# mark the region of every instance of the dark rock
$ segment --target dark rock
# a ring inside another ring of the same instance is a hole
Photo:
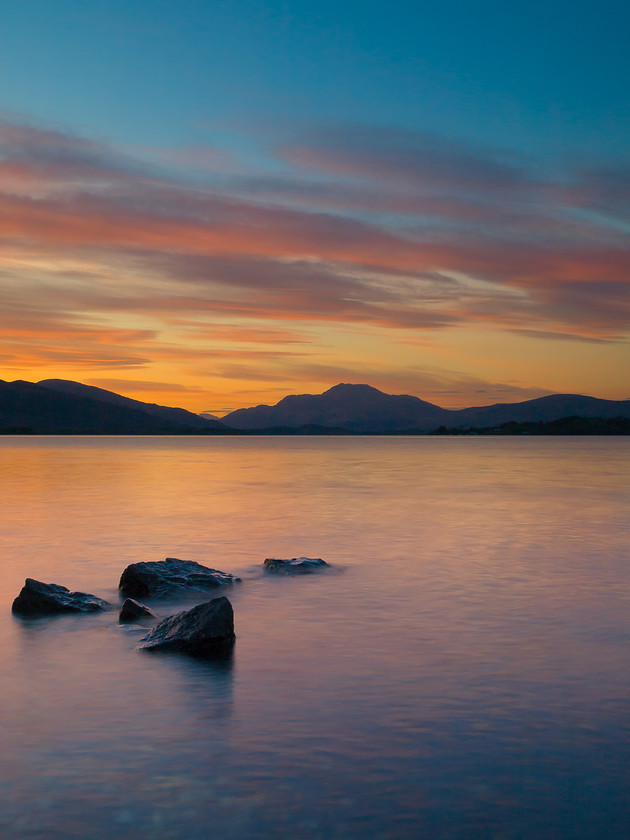
[[[299,558],[286,559],[268,558],[264,560],[263,567],[266,571],[286,575],[297,575],[310,574],[318,571],[324,568],[330,568],[329,564],[320,558],[316,558],[298,557]]]
[[[145,605],[131,598],[127,598],[123,603],[119,617],[119,622],[130,622],[141,618],[148,617],[156,618],[155,613]]]
[[[93,612],[112,609],[112,604],[93,595],[79,592],[71,592],[65,587],[55,584],[47,584],[27,578],[24,586],[19,594],[15,599],[12,606],[13,613],[28,616],[49,615],[61,613],[74,613]]]
[[[235,640],[233,610],[230,600],[223,596],[164,619],[146,636],[140,641],[139,650],[150,650],[178,651],[201,656],[211,656],[224,653],[229,650]]]
[[[241,578],[206,567],[193,561],[185,561],[173,558],[167,558],[163,561],[141,562],[129,565],[122,574],[119,585],[120,592],[130,597],[151,597],[160,598],[187,591],[203,591],[239,582]]]

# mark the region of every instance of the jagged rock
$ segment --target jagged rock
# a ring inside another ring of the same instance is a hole
[[[147,606],[131,598],[127,598],[123,603],[119,617],[119,622],[130,622],[141,618],[150,617],[156,617],[154,612]]]
[[[329,564],[320,558],[297,557],[297,558],[288,559],[266,558],[263,563],[263,568],[267,571],[279,574],[288,575],[297,575],[310,574],[318,571],[324,568],[330,568]]]
[[[233,609],[229,600],[223,596],[164,619],[146,636],[140,642],[139,649],[154,651],[178,651],[201,656],[210,656],[223,654],[230,650],[235,638],[234,627]]]
[[[240,582],[240,578],[233,575],[206,567],[193,561],[185,561],[174,558],[167,558],[163,561],[141,562],[129,565],[122,574],[119,585],[120,591],[128,597],[149,597],[160,598],[187,591],[203,591]]]
[[[66,587],[55,584],[46,584],[27,577],[24,586],[12,604],[12,612],[18,614],[26,616],[39,616],[63,613],[72,613],[93,612],[112,609],[112,605],[108,602],[90,594],[78,592],[70,592]]]

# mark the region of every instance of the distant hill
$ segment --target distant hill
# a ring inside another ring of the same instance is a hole
[[[630,417],[630,401],[612,401],[577,395],[554,395],[524,402],[454,410],[445,409],[410,395],[388,395],[368,385],[339,384],[321,394],[288,396],[274,406],[265,405],[234,411],[221,421],[180,409],[137,401],[106,390],[66,380],[45,380],[36,384],[23,381],[6,382],[0,381],[0,433],[9,434],[264,434],[268,435],[423,434],[444,427],[446,433],[474,428],[486,434],[524,434],[575,433],[576,423],[554,427],[553,431],[528,431],[522,424],[546,424],[566,418],[599,418],[603,421]],[[582,425],[588,429],[600,428],[600,432],[588,431],[583,433],[611,433],[614,425]]]
[[[388,395],[368,385],[339,384],[319,395],[287,396],[274,406],[263,405],[235,411],[221,419],[224,423],[238,429],[258,429],[270,426],[300,427],[309,424],[339,427],[350,431],[369,433],[400,432],[406,431],[420,433],[431,431],[442,425],[449,428],[479,426],[487,427],[509,422],[545,422],[571,416],[611,418],[618,416],[630,417],[630,401],[612,401],[577,395],[554,395],[517,403],[449,410],[408,395]]]
[[[570,416],[546,422],[540,421],[529,421],[519,422],[509,421],[493,427],[449,428],[442,426],[428,434],[435,435],[487,435],[492,436],[511,435],[537,436],[598,435],[630,435],[630,418],[619,416],[611,418]]]
[[[185,416],[197,417],[177,408],[172,416],[181,419],[172,421],[141,409],[144,404],[120,396],[121,404],[114,399],[96,399],[85,394],[96,392],[111,394],[74,383],[66,383],[70,386],[78,385],[77,393],[69,393],[70,388],[59,390],[24,381],[6,382],[0,380],[0,431],[40,434],[108,435],[129,434],[167,434],[198,433],[200,428],[180,421]],[[221,429],[226,430],[219,422],[215,424]]]
[[[118,406],[142,411],[161,420],[179,427],[184,426],[188,428],[201,429],[221,428],[224,426],[217,419],[199,415],[180,408],[166,407],[151,403],[147,403],[125,397],[107,390],[68,380],[56,379],[49,379],[38,382],[37,384],[48,389],[80,397],[85,397]]]
[[[235,410],[223,418],[224,423],[239,429],[255,429],[272,426],[285,426],[296,427],[311,425],[343,428],[355,432],[371,432],[398,431],[421,425],[423,429],[432,429],[450,420],[450,412],[416,397],[406,395],[396,396],[388,395],[368,385],[340,384],[318,395],[287,396],[274,406],[261,405],[252,408]]]
[[[551,395],[518,403],[503,404],[474,408],[469,408],[454,412],[458,418],[458,425],[483,426],[492,426],[509,422],[547,422],[569,416],[609,418],[620,416],[630,416],[630,400],[622,401],[613,401],[578,395]]]

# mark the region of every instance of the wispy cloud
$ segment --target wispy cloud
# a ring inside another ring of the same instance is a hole
[[[278,152],[282,158],[301,167],[309,167],[341,177],[360,178],[387,183],[395,183],[421,190],[443,188],[475,193],[480,190],[491,190],[503,193],[530,191],[539,185],[528,169],[528,162],[515,155],[496,149],[477,149],[451,138],[428,133],[381,127],[348,125],[316,130],[304,135],[302,142],[279,145]]]
[[[156,394],[173,395],[206,393],[203,388],[183,385],[179,383],[149,380],[100,378],[86,378],[85,383],[89,385],[116,392],[126,396],[130,394]]]
[[[200,147],[172,150],[119,149],[103,141],[53,129],[7,121],[0,124],[0,315],[5,366],[62,365],[85,368],[149,367],[163,361],[215,359],[220,375],[254,379],[256,359],[243,361],[255,346],[258,360],[327,353],[320,337],[324,325],[335,334],[363,327],[383,341],[388,330],[408,334],[407,346],[422,346],[421,335],[461,329],[500,328],[526,339],[609,343],[625,339],[630,324],[629,247],[620,222],[627,218],[628,169],[580,165],[560,171],[503,150],[475,148],[451,138],[406,131],[347,126],[313,130],[267,148],[269,167],[254,171],[220,149]],[[269,381],[286,376],[287,367],[260,371]],[[202,169],[212,176],[200,183],[189,176]]]

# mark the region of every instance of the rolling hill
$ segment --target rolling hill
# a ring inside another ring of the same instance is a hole
[[[274,406],[261,405],[256,407],[237,410],[222,418],[222,422],[235,428],[252,430],[272,426],[298,427],[308,424],[338,427],[356,432],[375,433],[412,431],[422,433],[443,425],[449,427],[492,426],[507,422],[546,422],[570,416],[597,417],[610,418],[618,416],[630,417],[630,401],[613,401],[578,395],[552,395],[518,403],[500,404],[456,410],[445,409],[410,395],[388,395],[368,385],[339,384],[319,395],[287,396]]]
[[[180,409],[165,409],[177,413],[164,416],[146,411],[142,408],[145,404],[119,397],[122,402],[112,399],[95,398],[86,394],[102,390],[68,382],[69,386],[77,385],[78,389],[66,388],[60,390],[24,381],[6,382],[0,380],[0,430],[19,431],[41,434],[108,435],[131,434],[183,434],[200,432],[200,426],[188,422],[188,414],[192,418],[198,417]],[[205,421],[205,427],[214,430],[225,430],[224,426],[216,421]]]
[[[189,428],[203,430],[223,428],[223,424],[215,418],[211,419],[180,408],[167,407],[151,403],[147,403],[132,399],[101,388],[86,385],[74,381],[57,379],[40,380],[37,384],[50,390],[68,394],[78,397],[88,398],[124,408],[142,411],[167,423],[179,427],[183,426]]]
[[[234,411],[220,421],[181,409],[138,401],[98,388],[67,380],[45,380],[36,384],[24,381],[4,382],[0,380],[0,432],[47,434],[312,434],[423,434],[443,427],[447,429],[490,428],[504,424],[547,423],[569,417],[610,419],[618,417],[630,418],[630,401],[613,401],[578,395],[553,395],[518,403],[500,404],[455,410],[445,409],[411,395],[390,395],[368,385],[356,384],[339,384],[318,395],[307,394],[287,396],[274,406],[263,405]]]

